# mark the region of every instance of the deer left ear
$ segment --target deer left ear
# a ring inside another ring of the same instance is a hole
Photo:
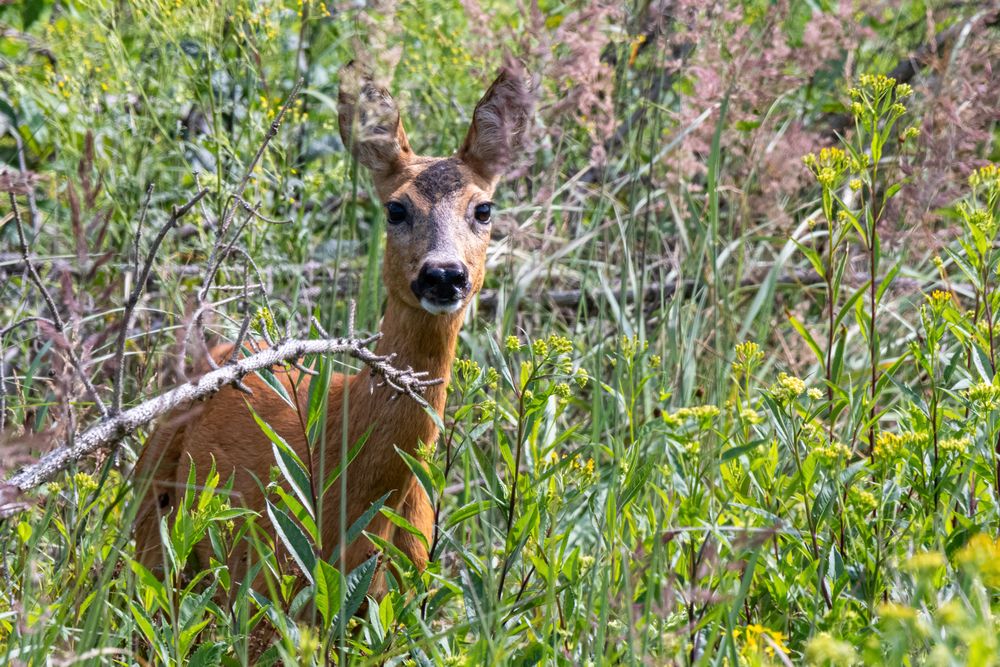
[[[399,109],[388,91],[375,83],[372,72],[352,61],[341,68],[338,101],[339,131],[344,144],[361,163],[378,175],[394,173],[403,167],[413,154],[402,124]]]
[[[471,125],[458,157],[480,175],[492,182],[496,182],[517,158],[524,147],[525,136],[534,108],[534,97],[526,70],[522,64],[511,59],[501,69],[499,75],[476,106]]]

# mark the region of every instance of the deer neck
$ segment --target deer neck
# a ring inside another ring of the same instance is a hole
[[[448,385],[459,332],[463,321],[464,311],[448,315],[433,315],[420,308],[415,308],[390,295],[381,326],[381,336],[374,351],[380,355],[393,355],[391,365],[396,368],[428,373],[426,378],[443,380],[440,384],[427,388],[423,396],[439,415],[443,415]],[[408,412],[412,410],[423,413],[422,408],[414,401],[404,396],[389,403],[400,403],[399,409]],[[368,400],[367,407],[373,410],[376,416],[392,409],[380,400]],[[366,391],[370,390],[370,373],[362,372],[353,381],[362,383]],[[388,400],[396,391],[384,385],[381,398]]]
[[[394,389],[366,369],[349,378],[343,397],[347,398],[346,415],[347,446],[351,447],[368,433],[368,437],[358,456],[348,470],[349,484],[366,497],[377,499],[388,490],[401,492],[412,474],[395,447],[413,454],[421,442],[430,444],[439,434],[434,421],[421,405],[407,396],[399,396]],[[443,383],[426,388],[424,398],[439,416],[443,416],[448,382],[464,311],[449,315],[433,315],[390,297],[381,327],[382,335],[375,350],[378,355],[395,355],[391,362],[392,367],[427,372],[427,379],[440,378]],[[340,447],[344,434],[339,423],[328,441]],[[339,394],[342,387],[331,388],[330,405],[344,407]]]

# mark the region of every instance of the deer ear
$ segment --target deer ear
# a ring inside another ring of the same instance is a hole
[[[377,174],[384,175],[398,171],[412,156],[412,151],[403,128],[399,111],[393,99],[386,89],[376,84],[371,71],[352,61],[341,68],[338,101],[339,131],[344,144],[354,155],[359,162]]]
[[[509,168],[523,148],[524,138],[534,109],[534,98],[527,73],[523,65],[512,58],[501,69],[499,75],[476,106],[472,123],[458,156],[475,171],[488,180],[495,182]]]

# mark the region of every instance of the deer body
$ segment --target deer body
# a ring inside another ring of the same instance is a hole
[[[507,67],[478,104],[465,143],[456,156],[445,158],[418,157],[412,152],[392,97],[353,65],[342,70],[339,106],[341,132],[344,142],[373,174],[376,191],[387,208],[388,224],[383,278],[388,293],[377,354],[394,354],[393,365],[419,370],[445,381],[426,390],[425,399],[439,416],[443,414],[447,384],[465,309],[483,281],[489,233],[490,196],[521,135],[531,109],[523,74]],[[252,396],[227,387],[208,400],[171,413],[152,435],[137,465],[137,478],[148,482],[135,525],[137,559],[155,572],[164,563],[159,527],[160,517],[171,512],[185,487],[191,461],[200,480],[214,464],[223,480],[233,475],[234,502],[257,511],[267,529],[264,497],[259,484],[266,484],[275,461],[271,443],[254,420],[247,404],[295,449],[304,462],[308,459],[304,423],[310,378],[292,371],[275,373],[301,410],[291,407],[256,375],[243,380],[253,392]],[[323,498],[320,530],[325,557],[337,546],[338,536],[383,495],[390,492],[388,503],[431,540],[434,515],[428,498],[395,448],[414,454],[420,443],[431,443],[438,436],[435,422],[421,405],[376,382],[365,370],[357,375],[333,375],[329,389],[325,449],[311,452],[312,470],[328,472],[340,462],[343,442],[349,449],[368,433],[367,441],[344,475],[347,493],[342,499],[339,480]],[[427,564],[428,552],[421,541],[377,514],[367,531],[393,542],[421,569]],[[347,572],[363,562],[373,551],[373,544],[361,537],[344,550]],[[245,572],[244,556],[234,555],[229,564],[235,580]],[[208,566],[211,546],[205,542],[195,550],[202,567]],[[223,346],[214,353],[220,359],[228,358],[230,348]],[[372,594],[379,595],[382,584],[373,584]],[[342,509],[347,523],[341,526]]]

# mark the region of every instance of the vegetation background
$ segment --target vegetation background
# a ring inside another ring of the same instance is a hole
[[[7,197],[0,206],[0,469],[16,470],[100,418],[70,354],[106,401],[121,369],[127,406],[175,385],[201,348],[184,344],[226,203],[299,78],[303,86],[240,194],[270,220],[253,219],[215,281],[208,337],[234,337],[248,312],[255,330],[306,332],[313,314],[331,331],[343,331],[351,298],[360,331],[378,329],[383,216],[367,177],[352,165],[336,133],[337,68],[368,53],[400,102],[416,150],[441,156],[457,149],[477,99],[508,51],[521,58],[540,81],[529,152],[502,186],[486,287],[464,329],[441,442],[422,451],[430,471],[423,481],[440,512],[432,565],[421,575],[390,550],[402,586],[358,614],[372,563],[350,574],[316,562],[304,593],[291,600],[288,580],[221,606],[213,593],[233,587],[222,564],[184,576],[190,544],[208,534],[222,551],[240,538],[223,487],[189,494],[186,519],[166,526],[176,552],[166,586],[132,561],[129,530],[135,503],[128,473],[147,432],[83,461],[31,495],[0,494],[0,657],[4,664],[247,664],[250,630],[265,617],[281,631],[265,659],[294,664],[699,664],[997,664],[1000,642],[1000,378],[996,378],[1000,196],[997,122],[1000,118],[1000,7],[989,2],[804,0],[585,2],[488,0],[316,1],[25,0],[0,4],[0,185],[17,199],[32,256],[66,323],[61,331],[29,317],[49,315],[43,297],[29,279]],[[204,187],[209,194],[162,242],[118,365],[114,344],[137,263],[172,211]],[[311,564],[309,515],[279,454],[272,505],[292,526],[279,537]],[[135,236],[149,186],[153,186],[142,239]]]

